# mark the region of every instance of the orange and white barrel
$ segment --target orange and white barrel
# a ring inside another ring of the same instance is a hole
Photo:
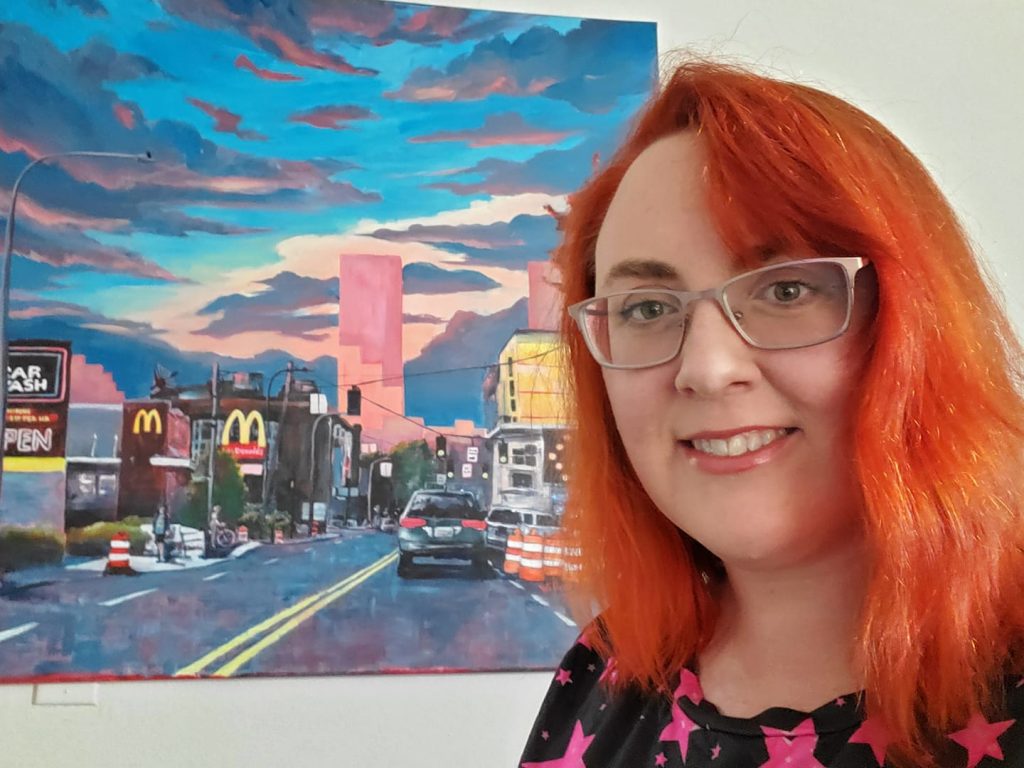
[[[105,573],[110,574],[130,574],[134,573],[130,563],[130,539],[127,533],[123,531],[119,531],[113,535],[110,544],[107,563],[105,569]]]
[[[284,544],[284,538],[283,531],[279,529],[275,529],[274,534],[274,544]]]
[[[561,579],[563,576],[564,562],[563,558],[564,554],[564,542],[561,533],[555,533],[550,536],[544,541],[543,552],[543,561],[544,575],[546,579]]]
[[[249,541],[248,534],[248,530],[247,526],[240,525],[237,530],[237,540],[241,543],[245,543]]]
[[[513,576],[519,573],[523,541],[520,531],[516,528],[509,533],[507,539],[503,567],[503,572],[507,575]]]
[[[544,538],[531,528],[523,538],[522,553],[520,563],[519,576],[522,581],[538,583],[544,581]]]

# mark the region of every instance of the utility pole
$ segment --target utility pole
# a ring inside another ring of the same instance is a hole
[[[276,512],[276,502],[274,482],[279,461],[280,445],[283,435],[284,422],[287,411],[290,393],[293,381],[293,373],[294,369],[292,361],[288,361],[287,366],[281,415],[278,421],[275,439],[271,446],[271,453],[268,465],[268,474],[266,480],[267,492],[265,502],[265,511],[269,511],[271,506]]]
[[[215,464],[217,445],[218,407],[219,363],[214,363],[212,370],[211,388],[212,402],[211,414],[212,420],[208,462],[208,470],[207,477],[208,481],[207,500],[207,531],[210,532],[210,521],[212,513],[214,484]]]

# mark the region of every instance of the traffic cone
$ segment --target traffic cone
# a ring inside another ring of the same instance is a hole
[[[554,533],[545,540],[543,548],[543,563],[545,579],[550,581],[561,580],[563,576],[564,563],[563,558],[564,543],[561,533]]]
[[[511,576],[517,575],[519,571],[523,539],[518,527],[507,536],[506,548],[503,566],[503,570],[504,574]]]
[[[284,544],[284,537],[282,529],[275,529],[274,534],[274,544]]]
[[[521,560],[520,561],[519,576],[522,581],[538,583],[543,582],[545,573],[544,564],[544,537],[531,528],[523,539]]]
[[[119,530],[111,539],[107,563],[103,575],[137,575],[136,571],[130,565],[130,539],[127,533]]]
[[[249,541],[248,534],[248,530],[247,526],[240,525],[237,530],[237,539],[239,543],[245,543]]]

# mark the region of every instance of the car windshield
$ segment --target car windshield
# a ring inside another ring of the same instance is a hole
[[[556,517],[548,514],[536,514],[536,526],[553,527],[558,527],[558,521]]]
[[[410,504],[408,512],[424,518],[442,518],[483,519],[483,515],[476,505],[472,496],[464,494],[440,493],[431,493],[429,494],[418,494],[414,496]]]
[[[491,522],[503,524],[510,524],[515,525],[521,523],[521,517],[519,513],[509,509],[500,508],[496,508],[491,510],[488,518]]]

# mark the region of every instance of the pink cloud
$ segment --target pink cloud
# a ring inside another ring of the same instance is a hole
[[[262,26],[252,26],[249,31],[254,40],[271,42],[278,50],[282,58],[296,65],[347,74],[369,76],[378,74],[377,70],[355,67],[342,57],[335,54],[316,51],[302,46],[280,31]]]
[[[417,13],[410,17],[402,26],[402,31],[411,33],[428,32],[443,38],[451,37],[470,13],[463,9],[436,7],[432,7]]]
[[[126,128],[130,130],[135,128],[135,116],[131,108],[122,102],[116,102],[113,107],[114,113],[119,122]]]
[[[442,131],[410,138],[410,143],[457,142],[465,142],[473,148],[507,145],[552,145],[578,133],[577,131],[554,131],[528,125],[518,113],[487,115],[482,128],[459,131]]]
[[[311,28],[321,30],[333,30],[357,34],[371,39],[379,36],[389,28],[394,18],[394,9],[388,4],[373,0],[346,0],[346,2],[325,3],[312,10],[308,18],[308,22]]]
[[[7,154],[12,154],[18,152],[22,152],[33,158],[37,158],[49,153],[50,150],[21,138],[6,134],[0,127],[0,150]]]
[[[472,73],[471,77],[457,78],[417,85],[412,77],[399,91],[390,91],[383,94],[385,98],[417,102],[430,102],[469,101],[481,100],[495,94],[508,95],[520,95],[524,92],[509,74],[504,72],[490,72],[486,73]]]
[[[246,130],[240,130],[239,127],[242,117],[225,109],[201,100],[190,97],[186,100],[191,104],[204,112],[215,120],[214,130],[220,132],[231,133],[244,140],[266,140],[266,136],[257,132]]]
[[[339,130],[346,128],[342,123],[355,120],[376,119],[376,115],[366,108],[352,105],[340,105],[319,107],[305,112],[291,114],[288,121],[304,123],[320,128]]]
[[[236,68],[248,70],[260,78],[268,81],[287,82],[301,81],[302,78],[292,74],[277,72],[256,66],[245,54],[239,54],[234,61]]]
[[[23,195],[19,195],[18,202],[18,221],[24,216],[46,227],[70,226],[79,229],[86,229],[104,231],[116,231],[129,226],[130,222],[124,219],[106,219],[87,216],[65,211],[59,211],[47,208],[38,204],[30,197]]]

